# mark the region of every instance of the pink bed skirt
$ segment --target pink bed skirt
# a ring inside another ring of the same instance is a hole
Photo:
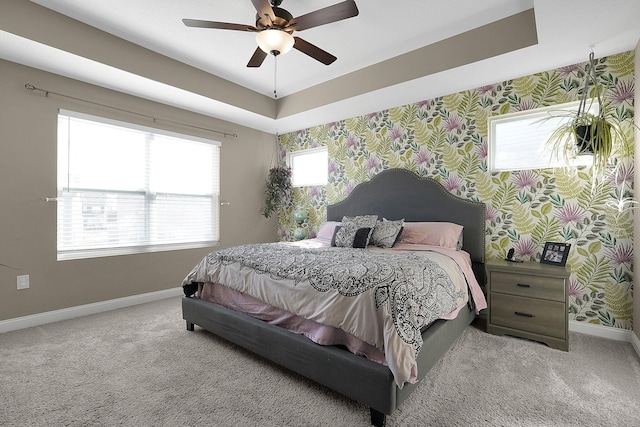
[[[245,314],[296,333],[304,335],[319,345],[342,345],[354,354],[366,357],[370,360],[387,366],[384,353],[375,347],[338,328],[320,324],[312,320],[308,320],[283,310],[264,303],[255,298],[219,284],[205,283],[200,286],[198,294],[199,298]]]

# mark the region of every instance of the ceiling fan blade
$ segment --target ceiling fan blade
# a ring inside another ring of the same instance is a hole
[[[267,55],[260,47],[258,47],[251,58],[248,64],[247,63],[247,67],[260,67],[265,59]]]
[[[298,50],[319,61],[326,65],[329,65],[334,62],[337,58],[329,53],[306,41],[298,37],[294,37],[295,42],[293,47]]]
[[[182,19],[183,23],[188,27],[207,28],[220,29],[233,30],[254,32],[258,31],[256,28],[250,25],[219,22],[202,20],[190,19]]]
[[[303,30],[319,26],[357,16],[359,12],[354,0],[348,0],[337,4],[323,8],[295,18],[289,23],[288,27],[293,27],[297,31]]]
[[[270,17],[271,22],[275,21],[276,17],[269,0],[251,0],[256,10],[261,19],[267,15]]]

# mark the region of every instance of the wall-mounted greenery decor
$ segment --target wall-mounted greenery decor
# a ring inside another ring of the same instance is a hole
[[[294,189],[294,205],[309,206],[311,231],[312,236],[326,216],[325,205],[343,200],[355,186],[387,168],[405,168],[424,176],[434,177],[454,194],[487,203],[487,228],[486,251],[488,259],[504,258],[509,248],[514,247],[517,258],[538,261],[546,241],[567,242],[573,246],[567,264],[573,268],[570,283],[570,319],[625,329],[632,328],[632,299],[633,217],[631,209],[618,209],[620,202],[633,196],[633,147],[628,147],[627,154],[615,160],[620,164],[617,175],[606,176],[593,190],[590,168],[581,167],[574,171],[545,169],[490,173],[487,166],[488,144],[487,120],[489,116],[566,103],[579,100],[579,88],[583,87],[587,63],[564,67],[416,103],[323,125],[279,136],[283,153],[327,145],[329,154],[329,182],[327,186]],[[601,78],[612,82],[606,96],[621,124],[621,128],[633,143],[634,52],[627,52],[595,60]],[[294,227],[293,207],[280,213],[280,233],[283,240],[291,240]]]

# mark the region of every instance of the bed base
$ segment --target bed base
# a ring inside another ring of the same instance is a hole
[[[390,414],[407,398],[417,385],[407,383],[401,390],[396,386],[392,373],[387,367],[333,346],[321,346],[302,336],[211,303],[194,298],[183,298],[183,316],[187,323],[187,329],[193,330],[195,324],[223,338],[369,407],[373,426],[382,426]],[[327,207],[327,220],[340,221],[343,216],[376,214],[379,218],[398,219],[403,218],[407,221],[433,221],[452,222],[463,225],[464,250],[470,255],[476,277],[482,287],[484,283],[485,227],[485,204],[453,195],[434,179],[421,177],[405,169],[387,169],[355,187],[345,200]],[[426,375],[475,317],[474,309],[463,309],[455,320],[436,322],[423,333],[424,347],[417,357],[419,381]]]
[[[318,345],[304,336],[212,303],[191,297],[185,297],[182,301],[183,316],[189,331],[193,331],[197,325],[218,336],[369,407],[372,426],[384,426],[386,422],[386,415],[390,415],[418,384],[406,384],[401,390],[396,386],[392,373],[387,367],[351,353],[339,347]],[[473,321],[475,314],[473,310],[464,308],[456,319],[447,321],[438,320],[423,333],[423,349],[418,356],[419,379],[423,378],[442,356],[467,326]]]

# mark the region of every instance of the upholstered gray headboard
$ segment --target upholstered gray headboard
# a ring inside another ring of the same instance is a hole
[[[408,221],[452,222],[463,226],[463,249],[469,253],[474,263],[484,263],[485,257],[485,204],[483,203],[461,198],[452,194],[436,181],[430,178],[423,178],[410,171],[403,169],[388,169],[374,176],[370,181],[359,184],[345,200],[327,207],[327,220],[340,221],[343,216],[374,214],[391,220],[403,218]]]

